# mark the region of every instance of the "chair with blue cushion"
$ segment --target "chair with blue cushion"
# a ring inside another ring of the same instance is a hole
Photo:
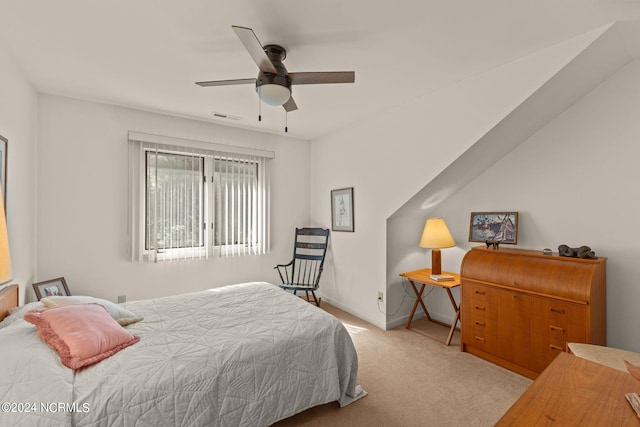
[[[275,266],[280,276],[281,281],[280,288],[291,291],[296,295],[298,291],[304,291],[306,295],[306,299],[310,302],[309,293],[311,293],[313,300],[319,308],[321,300],[316,297],[315,292],[318,289],[328,244],[329,234],[329,230],[321,228],[296,228],[295,235],[293,259],[287,264],[280,264]]]

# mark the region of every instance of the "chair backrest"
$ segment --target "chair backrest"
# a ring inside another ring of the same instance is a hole
[[[329,230],[321,228],[296,228],[292,272],[292,284],[314,288],[318,287],[323,267],[328,244],[329,234]]]

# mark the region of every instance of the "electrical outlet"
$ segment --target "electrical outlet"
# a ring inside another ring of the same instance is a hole
[[[126,295],[120,295],[117,297],[117,301],[118,303],[122,303],[126,302]]]
[[[378,295],[377,297],[378,301],[382,302],[383,300],[383,293],[382,291],[378,291]]]

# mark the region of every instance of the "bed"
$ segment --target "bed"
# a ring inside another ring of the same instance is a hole
[[[99,426],[266,426],[314,406],[337,401],[343,406],[358,398],[359,389],[356,385],[358,364],[357,355],[349,335],[342,323],[322,310],[267,283],[253,282],[175,296],[125,303],[123,307],[142,317],[142,321],[126,326],[127,332],[140,337],[139,341],[94,365],[75,371],[61,364],[59,355],[41,340],[32,324],[23,319],[24,312],[41,303],[31,303],[16,310],[0,324],[0,400],[3,406],[0,412],[0,425]]]

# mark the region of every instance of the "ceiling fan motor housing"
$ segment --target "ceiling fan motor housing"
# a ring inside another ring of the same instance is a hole
[[[256,80],[256,90],[264,102],[271,105],[281,105],[289,99],[291,92],[291,82],[286,68],[282,62],[286,57],[286,50],[282,47],[278,45],[266,45],[264,48],[265,52],[271,61],[278,74],[260,71]],[[261,88],[268,85],[274,85],[286,88],[286,94],[284,90],[274,87],[264,87],[261,94]],[[279,92],[279,94],[266,94],[267,89]]]

